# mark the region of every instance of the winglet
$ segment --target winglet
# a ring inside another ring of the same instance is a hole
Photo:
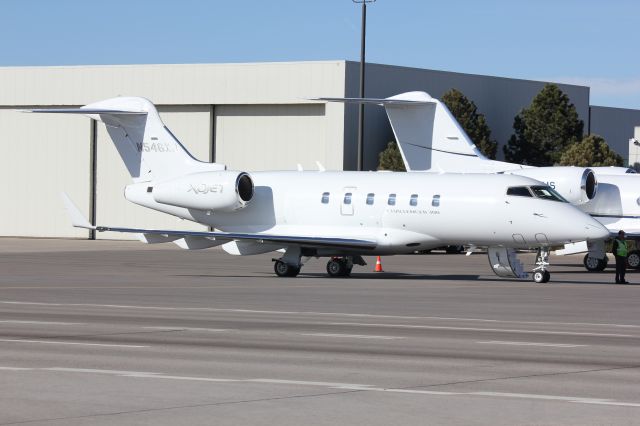
[[[67,194],[62,191],[61,196],[66,209],[71,219],[72,225],[75,227],[89,229],[94,230],[97,228],[91,224],[83,215]]]

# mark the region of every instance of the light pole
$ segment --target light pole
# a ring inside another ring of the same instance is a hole
[[[360,68],[360,76],[359,97],[364,99],[365,91],[365,50],[366,28],[366,8],[368,3],[373,3],[377,0],[351,0],[355,3],[362,5],[361,43]],[[363,153],[364,117],[364,104],[359,104],[358,129],[357,156],[357,170],[362,171],[364,167],[363,162]]]

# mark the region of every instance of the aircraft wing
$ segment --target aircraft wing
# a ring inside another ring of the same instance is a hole
[[[263,243],[281,243],[284,245],[288,245],[292,244],[296,245],[314,247],[327,247],[353,249],[374,249],[377,245],[377,241],[373,240],[355,239],[332,237],[300,236],[256,233],[240,233],[197,231],[165,230],[132,228],[124,228],[114,227],[98,226],[94,229],[100,232],[108,231],[126,233],[167,236],[186,237],[198,237],[221,241],[248,240]]]
[[[253,233],[241,233],[198,231],[168,230],[98,226],[92,226],[65,192],[61,194],[67,211],[71,218],[73,226],[102,232],[106,231],[150,235],[156,235],[162,237],[175,237],[180,238],[189,237],[204,238],[214,241],[224,242],[242,240],[263,243],[273,243],[285,245],[296,245],[306,247],[324,247],[365,250],[375,249],[378,242],[374,239],[363,239],[317,236],[288,235]]]
[[[624,229],[625,233],[625,237],[628,239],[632,239],[637,240],[635,239],[640,239],[640,229],[628,229]],[[615,239],[618,235],[618,231],[612,230],[610,233],[610,237],[611,239]]]

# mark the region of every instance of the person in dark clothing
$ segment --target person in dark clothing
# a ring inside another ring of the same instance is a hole
[[[617,238],[614,239],[612,250],[613,255],[614,253],[616,264],[616,269],[615,282],[618,284],[629,284],[625,279],[628,252],[627,243],[625,239],[625,233],[623,230],[619,230]]]

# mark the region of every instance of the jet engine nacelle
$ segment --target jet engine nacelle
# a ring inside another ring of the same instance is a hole
[[[558,166],[560,167],[543,167],[522,169],[508,172],[509,173],[533,178],[545,183],[554,189],[572,204],[578,205],[583,204],[594,198],[597,192],[598,184],[595,173],[590,168]]]
[[[245,172],[231,171],[216,171],[214,172],[204,172],[191,174],[159,183],[154,186],[152,190],[153,197],[156,202],[190,209],[232,212],[243,208],[252,200],[254,193],[254,184],[249,174]]]

